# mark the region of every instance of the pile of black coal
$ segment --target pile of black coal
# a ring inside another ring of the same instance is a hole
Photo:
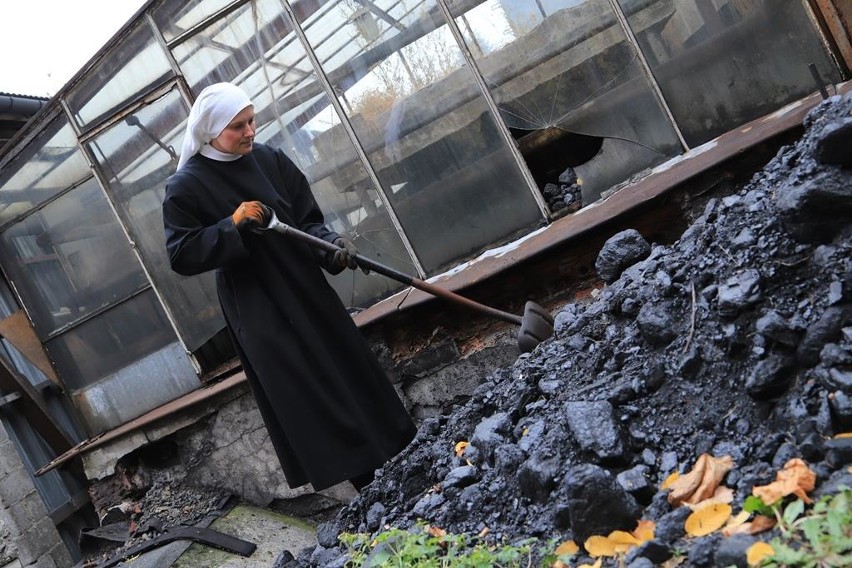
[[[565,214],[573,212],[581,208],[582,204],[581,186],[578,178],[573,168],[568,168],[558,177],[558,183],[547,183],[542,190],[543,195],[551,212]]]
[[[477,534],[488,528],[489,538],[516,541],[529,537],[582,542],[590,535],[633,529],[640,518],[656,522],[656,540],[625,559],[628,567],[656,565],[679,551],[690,566],[744,565],[744,545],[767,534],[738,538],[735,543],[716,534],[695,538],[684,537],[684,508],[673,509],[660,485],[671,472],[687,472],[702,454],[731,457],[734,465],[723,480],[734,492],[734,502],[741,504],[755,486],[773,481],[778,470],[793,457],[802,458],[816,474],[815,496],[852,484],[850,439],[835,436],[852,428],[852,174],[850,167],[852,96],[824,101],[808,115],[802,140],[784,148],[742,188],[727,197],[710,200],[700,218],[671,246],[646,244],[633,230],[612,237],[602,252],[598,268],[607,273],[606,285],[588,304],[569,304],[556,315],[556,337],[483,380],[468,401],[450,414],[425,421],[412,445],[377,473],[377,480],[319,531],[319,546],[301,552],[297,565],[342,566],[347,558],[336,537],[343,532],[377,533],[387,526],[410,528],[420,519],[451,532]],[[462,440],[470,443],[459,456],[454,449]]]

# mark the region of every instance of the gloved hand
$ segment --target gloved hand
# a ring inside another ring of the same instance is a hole
[[[271,219],[271,209],[258,201],[242,202],[234,212],[231,217],[238,230],[254,227],[266,227]]]
[[[331,264],[337,268],[343,269],[344,268],[356,269],[358,265],[355,259],[355,255],[357,255],[358,251],[354,244],[346,238],[339,237],[333,241],[334,245],[340,248],[332,254]]]

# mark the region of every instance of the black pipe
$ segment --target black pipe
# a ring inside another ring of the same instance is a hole
[[[12,113],[27,116],[33,116],[46,104],[45,100],[26,97],[20,97],[4,94],[0,96],[0,113]]]

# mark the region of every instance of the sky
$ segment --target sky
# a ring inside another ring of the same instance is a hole
[[[0,92],[23,95],[50,97],[66,84],[117,31],[145,4],[147,0],[2,0],[0,14]]]

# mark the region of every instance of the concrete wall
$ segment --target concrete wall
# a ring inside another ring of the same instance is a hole
[[[21,568],[26,567],[49,568],[70,568],[74,563],[31,480],[17,451],[4,426],[0,423],[0,568]]]

